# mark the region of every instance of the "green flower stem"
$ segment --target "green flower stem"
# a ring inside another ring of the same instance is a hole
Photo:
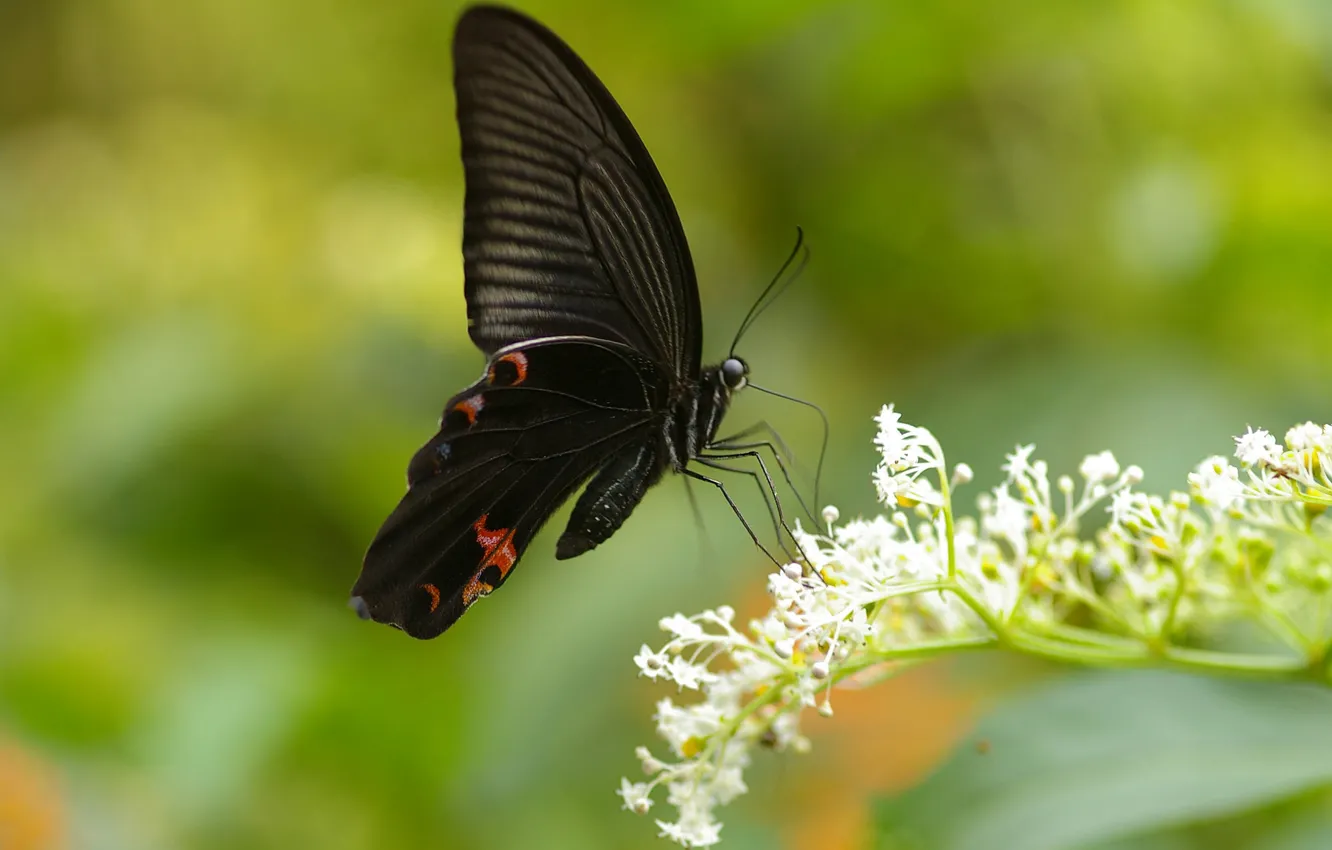
[[[699,759],[708,759],[713,755],[714,749],[719,760],[724,754],[727,744],[731,741],[746,719],[764,706],[779,700],[785,692],[788,686],[794,682],[795,677],[787,673],[781,680],[749,701],[736,715],[732,717],[715,733],[709,736]],[[718,748],[717,741],[721,742]]]
[[[939,470],[938,479],[945,525],[945,536],[948,559],[948,580],[955,582],[957,578],[957,565],[955,549],[955,538],[954,521],[951,506],[951,494],[947,463],[941,446],[936,443],[937,455],[939,463]]]
[[[1089,645],[1124,651],[1141,646],[1141,641],[1132,638],[1115,635],[1060,623],[1049,623],[1030,627],[1046,636],[1058,641],[1076,645]]]
[[[1049,660],[1082,665],[1121,668],[1161,666],[1196,673],[1254,678],[1315,679],[1332,685],[1332,673],[1325,669],[1322,658],[1234,653],[1198,649],[1108,634],[1065,624],[1025,624],[1021,622],[1001,622],[966,586],[954,581],[929,583],[916,592],[941,590],[954,594],[985,623],[991,634],[880,650],[836,670],[834,682],[886,663],[923,660],[964,652],[1004,648]]]
[[[1169,666],[1201,673],[1255,677],[1290,678],[1308,678],[1310,670],[1308,662],[1300,658],[1240,653],[1229,653],[1172,646],[1166,646],[1157,657],[1167,662]]]
[[[887,649],[866,655],[855,662],[836,668],[834,675],[834,683],[885,663],[891,663],[924,660],[971,651],[990,650],[999,647],[999,639],[994,636],[979,636],[944,641],[920,643],[909,646]]]
[[[1311,504],[1326,507],[1332,507],[1332,496],[1325,496],[1306,489],[1301,495],[1301,500],[1306,504]]]

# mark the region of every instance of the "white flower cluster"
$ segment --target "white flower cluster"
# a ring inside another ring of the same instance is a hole
[[[1045,462],[1032,459],[1033,446],[1021,446],[1006,458],[1006,482],[977,498],[978,516],[955,519],[950,491],[973,477],[965,463],[949,469],[935,437],[885,407],[877,417],[880,460],[872,479],[889,515],[837,525],[838,511],[825,509],[826,534],[812,534],[797,526],[796,538],[809,563],[788,565],[768,576],[772,606],[765,616],[737,629],[730,607],[664,618],[659,625],[671,636],[658,650],[644,645],[634,660],[641,674],[701,695],[685,706],[662,698],[654,719],[670,754],[661,758],[642,746],[637,752],[647,781],[621,780],[624,807],[641,814],[651,809],[654,791],[663,786],[677,818],[656,821],[661,835],[687,847],[708,847],[721,839],[714,810],[747,790],[742,776],[754,747],[801,751],[810,747],[798,725],[806,707],[831,717],[833,685],[851,679],[862,685],[930,657],[968,649],[1006,648],[1083,664],[1156,664],[1216,672],[1323,675],[1327,607],[1332,586],[1332,522],[1323,514],[1332,503],[1332,426],[1301,425],[1287,432],[1284,449],[1268,432],[1251,430],[1236,440],[1239,469],[1220,457],[1207,458],[1189,477],[1189,490],[1162,498],[1133,491],[1144,475],[1137,466],[1122,467],[1109,451],[1086,457],[1078,469],[1080,482],[1062,475],[1052,485]],[[1289,655],[1262,656],[1230,654],[1200,647],[1201,637],[1236,618],[1247,618],[1266,628],[1294,651]],[[1110,522],[1090,537],[1079,525],[1098,504],[1110,514]]]

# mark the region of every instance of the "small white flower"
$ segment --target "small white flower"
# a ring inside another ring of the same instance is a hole
[[[663,770],[665,766],[662,762],[655,758],[646,747],[640,746],[635,749],[635,755],[640,761],[641,767],[645,774],[651,776],[656,774]]]
[[[1079,467],[1079,474],[1090,483],[1100,482],[1112,480],[1120,474],[1120,466],[1113,453],[1107,450],[1093,455],[1086,456]]]
[[[728,766],[718,770],[711,783],[711,791],[718,803],[725,805],[740,795],[747,792],[748,788],[743,779],[743,766]]]
[[[782,571],[771,573],[768,577],[768,592],[779,606],[787,607],[804,592],[804,587],[799,578],[791,578],[787,570],[783,569]]]
[[[1219,510],[1224,511],[1243,499],[1244,486],[1238,477],[1238,471],[1220,456],[1214,456],[1203,461],[1194,472],[1189,474],[1188,479],[1194,493],[1202,503],[1212,506]]]
[[[1030,526],[1026,507],[1023,503],[1013,498],[1006,486],[994,489],[994,497],[991,510],[982,517],[982,525],[987,534],[1006,539],[1015,545],[1026,540],[1027,533]]]
[[[658,820],[655,822],[659,829],[658,836],[672,840],[676,843],[687,847],[692,846],[683,828],[680,824]]]
[[[1306,422],[1291,428],[1286,434],[1285,441],[1288,448],[1293,451],[1300,452],[1310,450],[1327,450],[1323,442],[1324,436],[1324,429],[1312,422]]]
[[[679,685],[682,689],[696,690],[703,684],[713,680],[717,677],[704,667],[691,663],[682,657],[678,656],[670,659],[667,665],[665,675]]]
[[[705,637],[705,632],[700,625],[681,613],[677,613],[659,620],[659,626],[661,630],[673,633],[677,637],[686,641],[697,641]]]
[[[654,651],[648,645],[643,644],[633,660],[640,670],[640,674],[653,679],[666,675],[665,671],[670,662],[670,656],[665,651]]]
[[[1030,458],[1035,449],[1035,444],[1018,445],[1012,453],[1006,456],[1006,463],[1000,468],[1012,478],[1020,477],[1030,471]]]
[[[1245,434],[1235,438],[1236,448],[1235,455],[1245,466],[1253,466],[1273,462],[1278,458],[1280,453],[1279,448],[1273,436],[1265,430],[1255,430],[1250,427]]]
[[[644,814],[650,809],[653,803],[649,796],[648,784],[644,783],[631,782],[626,778],[622,778],[620,788],[617,792],[623,802],[622,807],[638,814]]]
[[[697,703],[687,706],[677,706],[667,697],[657,703],[656,721],[658,734],[670,744],[677,755],[683,759],[689,757],[687,750],[694,748],[717,732],[722,723],[722,713],[719,708],[707,702]]]
[[[875,419],[879,429],[874,442],[879,449],[885,463],[892,465],[902,459],[905,454],[906,442],[899,427],[901,416],[895,412],[891,404],[883,407]]]
[[[880,502],[885,505],[892,506],[898,504],[898,496],[910,486],[910,480],[904,476],[896,475],[887,465],[879,465],[872,475],[872,480],[875,486]]]
[[[655,822],[660,829],[659,836],[668,838],[685,847],[705,847],[714,845],[720,841],[720,824],[713,821],[702,819],[687,821],[683,819],[677,823],[670,823],[659,820]]]
[[[1146,497],[1127,489],[1116,491],[1112,497],[1108,511],[1112,517],[1113,525],[1127,527],[1139,520]]]
[[[774,611],[757,624],[757,628],[753,629],[762,637],[773,642],[779,642],[787,639],[789,630],[782,621],[778,613]],[[792,598],[797,600],[803,591],[802,586]]]

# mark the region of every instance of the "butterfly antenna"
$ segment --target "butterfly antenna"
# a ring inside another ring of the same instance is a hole
[[[770,395],[808,407],[816,411],[821,418],[823,429],[822,444],[816,468],[814,488],[814,504],[818,506],[822,470],[829,441],[830,429],[829,420],[824,410],[814,403],[759,386],[751,381],[747,383],[747,387]]]
[[[782,284],[776,289],[768,300],[755,312],[745,327],[746,332],[768,308],[784,293],[786,289],[800,277],[809,261],[810,254],[809,249],[805,246],[799,263]]]
[[[803,229],[797,226],[797,238],[792,250],[776,274],[755,301],[742,321],[730,347],[730,356],[734,356],[734,351],[741,338],[753,322],[768,306],[773,301],[780,295],[801,272],[809,260],[807,247],[799,266],[792,276],[783,281],[783,277],[804,247]]]

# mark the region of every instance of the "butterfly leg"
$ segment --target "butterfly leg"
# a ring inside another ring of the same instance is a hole
[[[703,475],[687,468],[682,471],[686,476],[712,485],[718,488],[736,516],[741,522],[756,546],[775,564],[780,567],[782,563],[762,544],[757,535],[738,507],[721,481]]]
[[[757,472],[721,463],[715,458],[704,456],[697,458],[698,462],[710,468],[734,474],[745,475],[753,480],[760,493],[770,517],[775,536],[785,555],[789,560],[798,560],[788,547],[782,532],[787,526],[785,519],[780,513],[780,507],[775,508],[770,489],[765,487]]]
[[[730,459],[752,458],[757,464],[767,487],[767,493],[771,495],[773,502],[776,506],[776,516],[782,528],[795,544],[803,557],[804,554],[794,533],[789,525],[777,490],[763,458],[756,449],[744,451],[707,453],[699,457],[703,462]],[[751,471],[739,470],[728,467],[719,467],[753,476],[763,490],[762,482],[758,482],[757,475]],[[783,539],[783,549],[787,548]],[[791,483],[788,475],[787,482]],[[778,538],[782,539],[779,531]],[[803,507],[803,500],[800,500]],[[808,560],[802,557],[801,560]]]
[[[741,430],[726,437],[715,440],[711,445],[712,447],[725,448],[740,441],[758,434],[767,434],[784,455],[788,458],[794,459],[793,454],[779,432],[765,420],[761,420]]]
[[[795,457],[782,438],[782,434],[766,422],[762,421],[729,436],[713,442],[707,448],[724,452],[746,449],[769,449],[786,483],[791,489],[805,514],[814,524],[814,528],[818,528],[820,522],[791,478],[790,464],[794,464]],[[772,440],[741,441],[760,433],[766,433]],[[814,501],[818,501],[818,477],[814,479]]]
[[[812,511],[794,482],[786,459],[781,451],[784,447],[769,441],[745,442],[734,442],[724,441],[711,444],[708,450],[724,452],[746,452],[765,448],[772,452],[773,458],[783,478],[793,493],[804,513],[814,523],[814,527],[818,527],[819,521]]]

